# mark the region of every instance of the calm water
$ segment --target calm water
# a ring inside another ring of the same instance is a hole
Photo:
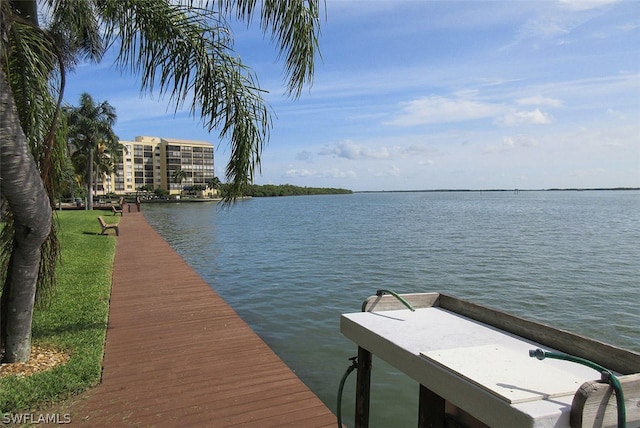
[[[339,314],[359,311],[362,301],[381,287],[399,292],[444,292],[640,352],[640,191],[564,191],[560,192],[519,192],[382,193],[254,199],[240,202],[230,210],[221,210],[211,203],[147,204],[142,208],[149,221],[173,247],[224,298],[323,401],[335,411],[338,384],[357,348],[339,332]],[[418,384],[375,357],[372,381],[372,427],[416,426]],[[354,372],[349,379],[344,392],[343,421],[353,425]]]

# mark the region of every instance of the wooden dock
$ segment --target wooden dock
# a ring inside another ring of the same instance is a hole
[[[332,427],[336,425],[335,416],[179,255],[152,228],[140,212],[126,212],[121,220],[116,250],[111,301],[101,384],[71,401],[65,412],[70,414],[72,425],[104,426],[171,427],[197,426],[216,427],[285,427]]]

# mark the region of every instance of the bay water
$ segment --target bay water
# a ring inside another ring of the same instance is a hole
[[[338,385],[358,347],[339,333],[340,314],[360,311],[361,302],[381,288],[401,293],[441,292],[640,352],[640,191],[609,191],[392,192],[243,199],[227,210],[214,203],[189,203],[143,204],[143,211],[149,222],[170,244],[330,408],[336,412]],[[371,427],[416,426],[418,385],[402,373],[373,356]],[[352,427],[355,387],[355,372],[346,382],[341,408],[344,422]]]

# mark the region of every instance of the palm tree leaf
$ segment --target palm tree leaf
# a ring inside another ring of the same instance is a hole
[[[142,89],[151,92],[157,85],[161,96],[167,95],[177,110],[189,101],[191,115],[201,118],[208,130],[219,129],[221,138],[230,140],[232,154],[227,169],[227,177],[234,185],[233,189],[239,190],[253,179],[255,171],[259,166],[261,152],[269,134],[271,118],[253,74],[234,54],[230,37],[226,24],[220,20],[220,15],[210,10],[153,0],[136,1],[130,0],[106,0],[103,12],[107,25],[107,34],[117,35],[121,39],[120,51],[117,62],[120,66],[140,74],[142,78]]]
[[[51,41],[40,30],[35,30],[31,24],[16,20],[12,25],[7,47],[10,52],[5,67],[7,78],[13,90],[14,96],[19,113],[22,128],[29,140],[34,156],[38,160],[44,154],[41,145],[50,128],[55,104],[51,93],[57,93],[50,83],[50,78],[57,65],[55,61],[55,49]]]
[[[99,62],[103,55],[106,48],[100,28],[98,6],[94,0],[47,0],[46,4],[51,11],[48,15],[52,18],[46,27],[52,36],[61,52],[65,65],[70,68],[76,65],[78,61],[85,59],[92,61]]]
[[[217,2],[219,13],[235,15],[237,19],[250,23],[257,7],[260,7],[261,27],[264,33],[270,33],[273,41],[278,45],[280,57],[285,57],[285,70],[287,89],[287,93],[295,98],[299,97],[305,84],[311,85],[313,80],[315,56],[320,54],[318,40],[320,32],[320,6],[318,0],[293,0],[287,1],[265,0],[258,3],[254,0],[224,0]]]
[[[39,168],[51,203],[56,183],[60,182],[64,161],[64,123],[54,127],[58,114],[58,103],[61,96],[63,73],[57,60],[57,51],[52,39],[31,22],[14,16],[13,19],[3,21],[6,33],[2,41],[2,51],[7,53],[0,58],[8,82],[12,89],[13,97],[18,114],[20,125],[30,147],[31,154]],[[55,275],[51,275],[59,257],[59,249],[56,236],[55,223],[50,228],[48,237],[40,253],[42,259],[39,265],[37,297],[54,288]],[[13,253],[15,242],[11,237],[14,232],[13,222],[9,221],[6,226],[9,233],[3,234],[0,246],[3,253],[8,256]]]

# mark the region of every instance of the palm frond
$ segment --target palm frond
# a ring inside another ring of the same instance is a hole
[[[189,102],[191,116],[200,117],[208,131],[219,128],[221,138],[229,138],[232,146],[232,156],[227,169],[228,179],[239,189],[252,180],[256,169],[259,165],[261,152],[269,134],[271,118],[254,75],[235,55],[232,49],[232,40],[226,24],[219,14],[209,10],[152,0],[110,0],[104,2],[103,14],[107,23],[107,33],[121,39],[120,52],[117,61],[119,65],[141,75],[143,90],[151,91],[158,87],[161,96],[167,96],[177,111],[185,102]]]
[[[258,6],[261,19],[261,28],[265,34],[270,33],[273,42],[279,46],[279,56],[285,58],[285,70],[287,93],[294,98],[298,98],[305,84],[311,85],[313,80],[315,57],[320,55],[318,39],[320,34],[320,4],[318,0],[265,0],[258,3],[254,0],[222,0],[217,2],[219,13],[224,14],[229,14],[242,21],[251,22]]]
[[[99,20],[98,6],[94,0],[48,0],[46,4],[49,8],[51,20],[46,25],[48,31],[54,39],[62,54],[63,61],[68,68],[75,66],[78,61],[85,59],[92,61],[99,62],[105,51],[106,47],[101,32]]]
[[[30,20],[25,20],[18,16],[4,15],[3,23],[4,27],[2,66],[11,89],[18,113],[20,125],[30,147],[32,155],[41,172],[44,185],[51,202],[64,168],[64,126],[56,126],[62,92],[64,72],[58,60],[58,53],[53,40]],[[46,242],[42,248],[38,283],[39,295],[45,290],[52,289],[56,278],[52,273],[59,258],[59,248],[56,235],[55,226],[52,225]],[[10,263],[9,258],[13,251],[15,245],[13,224],[11,215],[0,240],[2,259]],[[10,12],[3,7],[3,14]]]
[[[19,112],[21,125],[28,139],[36,161],[43,158],[44,150],[42,144],[50,128],[52,119],[50,106],[55,103],[51,95],[50,79],[52,72],[58,65],[55,59],[55,49],[51,42],[42,31],[36,29],[28,23],[20,21],[16,21],[11,25],[10,38],[7,43],[9,54],[6,58],[5,71],[8,80],[12,88],[15,101]]]

